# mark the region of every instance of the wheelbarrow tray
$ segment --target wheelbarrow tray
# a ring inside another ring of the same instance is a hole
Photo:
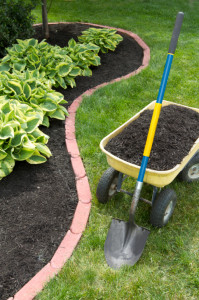
[[[115,137],[121,132],[131,123],[138,118],[143,111],[148,110],[153,110],[155,105],[156,101],[153,101],[139,112],[122,125],[105,137],[104,137],[100,143],[100,148],[106,155],[107,160],[108,164],[116,170],[122,173],[138,179],[139,169],[140,171],[140,166],[130,163],[119,158],[115,156],[106,150],[105,147],[109,140]],[[190,150],[187,156],[184,157],[180,164],[177,164],[174,168],[167,170],[161,171],[148,168],[146,170],[144,178],[144,182],[152,185],[158,187],[163,187],[171,183],[175,178],[182,170],[199,149],[199,137]],[[162,106],[166,106],[172,104],[191,109],[199,113],[199,109],[186,106],[174,103],[169,101],[163,100]]]

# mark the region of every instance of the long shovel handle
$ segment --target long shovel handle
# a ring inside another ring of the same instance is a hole
[[[157,99],[155,105],[150,125],[146,142],[140,169],[135,189],[131,206],[130,213],[130,217],[129,222],[132,222],[134,225],[134,216],[137,205],[140,195],[141,190],[146,169],[151,150],[156,130],[157,126],[162,105],[162,103],[167,83],[170,70],[178,40],[183,20],[184,13],[180,12],[177,15],[175,25],[172,36],[170,44],[166,62],[162,78]]]

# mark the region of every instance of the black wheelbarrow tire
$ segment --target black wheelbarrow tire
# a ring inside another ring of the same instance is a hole
[[[187,164],[181,172],[179,173],[178,178],[180,181],[189,182],[198,181],[199,179],[199,153],[197,153]]]
[[[99,202],[105,204],[110,200],[110,198],[114,196],[117,191],[116,191],[119,174],[120,173],[113,168],[111,167],[104,172],[99,181],[97,188],[96,195]]]
[[[177,196],[174,190],[170,188],[165,188],[158,194],[154,201],[152,205],[150,220],[151,224],[155,227],[161,227],[165,226],[168,222],[173,213],[177,200]]]

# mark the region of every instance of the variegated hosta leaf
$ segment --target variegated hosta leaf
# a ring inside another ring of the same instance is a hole
[[[47,159],[46,158],[46,157],[40,154],[39,151],[36,150],[31,157],[26,160],[28,163],[33,164],[38,164],[45,163]]]
[[[13,138],[14,136],[14,131],[12,127],[8,124],[0,128],[0,139],[5,140],[9,138]]]
[[[14,138],[11,139],[11,145],[9,146],[13,147],[13,148],[18,146],[22,144],[22,141],[23,139],[26,135],[24,131],[18,131],[17,133],[16,131]]]
[[[20,147],[20,149],[15,148],[13,152],[12,151],[11,155],[14,160],[21,161],[26,160],[32,156],[34,152],[35,148],[34,149],[26,147]]]
[[[57,72],[58,70],[58,75],[62,77],[66,77],[70,72],[72,69],[71,63],[70,65],[66,63],[62,62],[64,63],[60,63],[56,68]]]
[[[33,118],[29,118],[26,122],[21,125],[22,128],[28,133],[30,133],[36,129],[41,123],[41,119],[40,119],[36,117],[31,117]]]
[[[36,143],[36,148],[39,152],[47,157],[50,157],[52,154],[48,147],[45,145],[41,143]]]
[[[15,161],[10,155],[6,155],[6,157],[2,158],[0,161],[0,180],[5,177],[11,173],[15,165]]]

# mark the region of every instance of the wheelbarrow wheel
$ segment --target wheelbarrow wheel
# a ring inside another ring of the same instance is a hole
[[[155,227],[161,227],[165,226],[168,222],[173,213],[177,200],[177,196],[174,190],[170,188],[165,188],[165,189],[161,191],[157,197],[155,199],[152,205],[152,207],[150,219],[151,224]]]
[[[105,171],[99,181],[97,188],[96,195],[99,202],[104,204],[108,202],[110,198],[114,196],[116,192],[117,184],[118,180],[119,172],[114,169],[111,167]]]
[[[197,153],[188,163],[183,170],[179,173],[178,178],[178,179],[182,181],[189,182],[198,181],[199,179],[199,153]]]

